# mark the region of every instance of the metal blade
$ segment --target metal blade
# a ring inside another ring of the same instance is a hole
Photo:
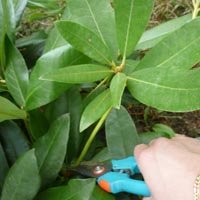
[[[92,177],[97,178],[110,171],[112,171],[112,165],[110,161],[106,161],[108,162],[101,163],[97,163],[85,162],[80,165],[76,167],[69,168],[68,170],[74,172],[75,172],[87,177]]]

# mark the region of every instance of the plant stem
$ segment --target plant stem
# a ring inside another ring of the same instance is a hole
[[[99,121],[93,130],[83,149],[80,155],[75,164],[75,166],[77,166],[81,163],[88,151],[98,131],[99,131],[103,124],[111,109],[110,107],[104,114]]]
[[[95,91],[107,81],[109,77],[104,78],[92,91],[88,94],[88,96]]]

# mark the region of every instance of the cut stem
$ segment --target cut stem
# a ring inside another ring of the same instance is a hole
[[[75,164],[75,166],[78,166],[82,161],[86,155],[96,135],[98,131],[99,131],[103,124],[111,109],[110,107],[104,114],[99,121],[92,132],[84,147],[80,155]]]

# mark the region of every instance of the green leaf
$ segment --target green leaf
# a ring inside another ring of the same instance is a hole
[[[105,66],[98,65],[92,64],[86,64],[82,65],[79,65],[66,67],[61,69],[56,70],[58,71],[53,71],[40,77],[40,80],[54,81],[58,82],[71,83],[85,83],[94,82],[102,79],[114,73],[112,70]]]
[[[98,36],[93,32],[83,26],[80,25],[69,21],[60,21],[56,23],[56,26],[62,36],[75,48],[89,57],[103,64],[107,64],[112,65],[112,57],[109,49],[108,48]]]
[[[6,154],[7,159],[10,165],[12,165],[17,159],[20,156],[30,149],[29,144],[29,142],[25,135],[15,122],[10,121],[6,121],[1,123],[0,124],[0,139],[2,143],[2,145]]]
[[[6,33],[13,42],[14,37],[15,23],[15,21],[14,6],[12,0],[1,0],[0,3],[0,39],[0,66],[3,67],[4,67],[5,63],[5,39]]]
[[[92,158],[92,161],[97,162],[103,162],[109,160],[113,159],[112,158],[110,154],[109,155],[109,151],[107,147],[104,148],[99,152]]]
[[[133,73],[137,66],[139,62],[139,61],[128,59],[126,61],[125,68],[123,72],[127,75],[129,75]]]
[[[39,189],[40,185],[40,180],[36,157],[35,158],[34,150],[30,150],[17,160],[17,162],[13,165],[8,174],[5,181],[3,189],[2,194],[1,200],[32,200],[37,193]]]
[[[108,88],[107,90],[103,92],[99,95],[92,101],[90,102],[86,108],[85,108],[81,117],[80,126],[80,132],[81,132],[97,121],[111,106],[111,96],[110,91]]]
[[[44,114],[44,111],[41,111],[40,109],[36,109],[29,112],[29,126],[31,135],[35,140],[44,135],[47,131],[49,127],[49,124]]]
[[[138,70],[146,68],[157,67],[162,68],[189,69],[194,65],[199,62],[200,58],[200,44],[199,46],[200,39],[200,35],[199,35],[197,30],[200,29],[200,18],[199,18],[192,20],[177,30],[173,32],[166,37],[160,42],[150,51],[147,54],[142,61],[138,64],[137,69]],[[174,43],[175,41],[175,45],[171,45]]]
[[[152,129],[154,130],[152,132],[148,132],[140,133],[139,135],[140,143],[148,144],[151,140],[161,137],[171,138],[175,136],[175,133],[170,127],[163,124],[155,124]]]
[[[45,53],[46,53],[54,49],[67,45],[69,45],[65,39],[64,41],[64,39],[60,34],[58,30],[59,29],[53,28],[49,34],[49,35],[45,43],[44,52]]]
[[[82,135],[80,134],[79,127],[82,109],[82,98],[80,92],[80,87],[74,86],[68,90],[66,94],[67,104],[67,110],[70,115],[70,129],[68,146],[67,155],[67,160],[70,161],[77,157],[80,152],[80,150],[81,146],[80,146],[82,139]]]
[[[53,9],[51,10],[56,9],[60,8],[58,6],[58,2],[54,0],[28,0],[28,6],[32,7],[33,8],[38,9],[38,7],[41,8],[48,9]]]
[[[11,94],[20,107],[25,105],[25,99],[27,91],[28,85],[28,75],[29,77],[27,66],[26,68],[26,64],[22,56],[15,46],[11,43],[9,39],[7,39],[6,42],[7,53],[6,54],[6,68],[5,77],[8,89]]]
[[[68,139],[69,135],[69,129],[70,125],[69,116],[68,114],[64,115],[63,115],[54,122],[51,126],[49,130],[46,135],[43,136],[34,144],[36,157],[37,157],[38,165],[43,186],[50,184],[51,182],[55,180],[61,168],[64,161],[65,156],[67,148]]]
[[[99,1],[95,0],[69,0],[67,6],[67,8],[66,13],[64,18],[69,21],[75,22],[84,26],[94,32],[103,42],[105,44],[110,48],[113,53],[113,57],[117,57],[118,51],[118,46],[116,37],[115,24],[114,15],[114,11],[109,1],[107,0],[103,0]]]
[[[6,158],[5,155],[4,151],[2,147],[1,142],[0,143],[0,165],[1,163],[0,172],[0,194],[1,196],[1,192],[5,178],[9,169],[8,163]]]
[[[64,186],[51,188],[41,193],[36,199],[37,200],[90,200],[90,198],[94,189],[95,185],[95,179],[73,179],[75,180],[70,180],[68,185]]]
[[[154,46],[165,37],[172,32],[178,29],[192,19],[192,18],[191,14],[190,14],[180,17],[176,18],[161,24],[146,31],[144,33],[140,39],[136,47],[136,49],[144,49],[151,48]]]
[[[119,46],[121,53],[122,54],[124,58],[128,56],[133,52],[136,45],[146,27],[146,26],[151,15],[152,10],[153,6],[153,0],[125,0],[127,1],[121,0],[114,0],[115,14],[116,26],[118,41]]]
[[[14,39],[15,26],[16,26],[15,20],[15,16],[14,5],[12,1],[13,0],[2,0],[1,2],[3,10],[3,16],[2,20],[4,24],[3,23],[4,29],[4,34],[7,34],[11,40]]]
[[[125,74],[123,73],[117,73],[112,80],[110,86],[111,95],[112,99],[112,103],[113,107],[118,108],[116,109],[120,109],[122,96],[125,88],[126,86],[126,82],[127,78]]]
[[[81,64],[86,63],[88,62],[88,58],[84,56],[80,53],[75,50],[71,47],[71,46],[68,45],[61,47],[53,50],[43,55],[38,61],[31,75],[28,92],[26,99],[26,109],[29,110],[39,107],[52,101],[62,94],[62,93],[70,87],[69,84],[58,83],[47,81],[45,81],[39,80],[39,77],[44,74],[60,68],[65,67],[69,65],[73,65],[81,63]]]
[[[17,107],[7,99],[1,96],[0,97],[0,122],[5,120],[14,119],[25,119],[26,117],[26,112],[22,110]]]
[[[24,11],[24,10],[26,7],[28,0],[17,0],[15,3],[14,7],[15,9],[15,19],[17,25],[19,23]]]
[[[115,197],[107,192],[103,190],[98,186],[96,186],[90,199],[91,200],[115,200]]]
[[[87,108],[85,107],[95,98],[101,93],[104,91],[105,91],[106,87],[107,86],[103,85],[101,86],[96,88],[91,91],[90,92],[90,93],[86,95],[86,96],[83,100],[83,108]]]
[[[200,69],[188,70],[190,71],[171,70],[167,68],[146,68],[148,69],[141,70],[134,73],[129,77],[128,76],[127,86],[132,95],[138,100],[146,105],[154,107],[160,110],[170,111],[175,112],[183,112],[196,110],[200,108],[200,100],[199,102],[200,94],[200,84],[199,80],[200,74]]]
[[[70,126],[69,139],[67,149],[68,147],[66,159],[70,162],[71,161],[76,157],[77,157],[80,149],[80,143],[82,136],[79,131],[79,127],[81,114],[82,110],[82,98],[80,92],[80,86],[72,86],[67,92],[62,95],[55,101],[48,105],[46,109],[45,114],[49,122],[53,121],[61,115],[65,113],[69,113],[70,115]]]
[[[112,158],[119,159],[123,158],[124,157],[131,156],[133,153],[133,148],[139,143],[139,139],[135,125],[131,117],[124,107],[120,107],[122,108],[120,110],[116,109],[113,109],[106,119],[106,125],[105,123],[106,131],[106,139],[109,152]]]
[[[42,31],[38,31],[33,33],[29,36],[24,37],[22,38],[18,38],[20,39],[16,40],[16,47],[20,49],[23,48],[27,48],[31,46],[36,46],[41,44],[44,43],[47,37],[47,35],[44,30],[40,30]]]

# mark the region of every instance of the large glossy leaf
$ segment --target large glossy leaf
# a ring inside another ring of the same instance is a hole
[[[109,152],[112,157],[116,159],[120,159],[124,157],[131,156],[133,153],[133,147],[139,143],[139,138],[137,132],[137,131],[131,117],[124,107],[120,107],[122,108],[120,110],[116,109],[113,109],[106,119],[106,139]]]
[[[49,9],[53,9],[51,10],[55,9],[59,9],[58,4],[58,2],[54,0],[28,0],[28,6],[32,7],[36,9],[40,8]]]
[[[35,140],[44,135],[47,131],[49,127],[49,124],[44,114],[44,111],[43,111],[39,109],[36,109],[29,112],[29,127],[32,138]]]
[[[80,126],[80,130],[81,132],[97,121],[111,106],[111,96],[110,91],[108,88],[107,90],[98,95],[94,100],[89,103],[83,112],[82,116],[81,117]]]
[[[200,70],[196,69],[187,71],[183,71],[172,69],[174,70],[163,68],[150,68],[141,70],[134,73],[128,78],[127,85],[131,93],[136,99],[145,104],[159,109],[169,111],[182,112],[196,110],[200,108],[200,100],[199,102],[200,94],[200,83],[199,78],[200,74]]]
[[[161,24],[144,32],[144,33],[140,39],[136,47],[136,49],[145,49],[150,48],[152,47],[169,34],[174,31],[178,29],[192,19],[192,18],[191,14],[189,14],[184,16],[176,18]]]
[[[30,149],[28,140],[22,131],[15,122],[10,121],[6,121],[1,123],[0,124],[0,139],[2,143],[2,145],[6,154],[7,159],[9,163],[9,164],[13,164],[17,159],[20,156]]]
[[[58,48],[55,49],[43,55],[38,61],[31,75],[30,81],[27,98],[26,99],[26,108],[29,110],[39,107],[52,101],[62,94],[65,90],[69,88],[69,84],[58,83],[46,81],[39,80],[40,76],[50,72],[59,68],[65,67],[69,65],[73,65],[81,63],[81,64],[86,63],[88,62],[88,58],[84,56],[80,53],[75,50],[68,45]]]
[[[151,14],[153,6],[153,0],[125,0],[127,1],[121,0],[114,0],[115,14],[118,41],[120,50],[122,55],[125,57],[129,55],[133,52],[136,45],[142,34],[145,29]]]
[[[123,72],[127,75],[129,75],[133,73],[133,72],[136,68],[139,62],[139,61],[128,59],[127,58],[125,68]]]
[[[104,85],[101,86],[94,89],[88,94],[87,95],[83,100],[83,108],[86,108],[87,105],[101,93],[106,90],[106,86]]]
[[[22,38],[17,39],[16,42],[16,47],[20,49],[24,48],[33,47],[41,44],[45,42],[45,40],[47,37],[47,32],[46,34],[44,30],[40,30],[42,31],[38,31],[33,33],[29,36],[26,36]]]
[[[1,96],[0,97],[0,122],[5,120],[14,119],[25,119],[26,117],[26,112],[20,109],[7,99]]]
[[[58,82],[71,83],[85,83],[94,82],[102,79],[114,73],[112,70],[105,66],[98,65],[92,64],[83,64],[85,65],[81,65],[71,66],[67,67],[53,71],[40,77],[41,80],[54,81]]]
[[[79,126],[82,109],[82,98],[80,92],[80,86],[72,86],[69,90],[53,102],[47,106],[45,113],[46,116],[50,123],[60,116],[61,115],[65,113],[69,113],[70,115],[70,125],[69,140],[67,148],[67,153],[66,160],[70,162],[71,161],[76,157],[78,156],[80,145],[80,143],[82,136],[79,131]]]
[[[111,95],[112,99],[112,103],[113,107],[118,108],[116,109],[120,109],[121,101],[124,90],[126,86],[126,82],[127,78],[125,74],[123,73],[117,73],[112,80],[110,86]]]
[[[62,166],[65,156],[66,153],[69,134],[69,129],[70,125],[69,116],[68,114],[64,115],[63,115],[54,122],[51,126],[49,130],[46,135],[43,136],[34,144],[36,157],[37,157],[38,165],[40,173],[42,180],[42,186],[47,185],[51,183],[57,176]]]
[[[0,39],[0,65],[2,65],[1,67],[5,67],[6,66],[2,66],[5,64],[5,35],[7,34],[12,41],[14,38],[15,20],[14,6],[12,0],[1,0],[0,3]]]
[[[0,194],[1,196],[1,192],[5,178],[9,169],[8,163],[6,158],[5,155],[4,151],[0,142],[0,166],[1,164],[0,171]]]
[[[109,49],[108,48],[98,36],[93,32],[83,26],[80,25],[73,22],[67,21],[61,21],[56,23],[56,27],[57,27],[61,35],[75,48],[89,57],[99,62],[104,64],[108,64],[112,65],[112,57]]]
[[[90,200],[93,190],[95,186],[95,179],[73,179],[75,180],[70,180],[69,184],[65,186],[51,188],[41,193],[36,199],[37,200]]]
[[[3,16],[2,20],[4,24],[3,25],[5,29],[4,28],[4,33],[8,35],[10,39],[13,39],[14,37],[15,26],[16,26],[15,20],[15,16],[14,5],[12,0],[2,0],[1,2],[3,10]]]
[[[139,64],[137,67],[137,70],[153,67],[157,67],[183,69],[187,69],[191,68],[194,64],[198,63],[200,59],[200,46],[198,45],[200,40],[200,36],[198,31],[196,30],[200,29],[200,18],[197,18],[187,23],[179,29],[173,32],[166,37],[153,48],[144,58]]]
[[[15,18],[16,24],[18,24],[22,16],[24,10],[27,4],[28,0],[17,0],[14,5],[15,11]]]
[[[20,107],[25,105],[25,99],[27,91],[28,83],[28,76],[29,76],[27,67],[26,66],[25,62],[22,56],[15,46],[11,43],[9,39],[7,40],[6,41],[6,46],[7,50],[6,57],[6,71],[5,76],[8,89],[11,94]]]
[[[103,162],[109,160],[113,159],[112,158],[107,147],[104,148],[99,152],[92,158],[92,161],[97,162]]]
[[[5,183],[3,188],[1,200],[32,200],[37,193],[39,189],[40,185],[40,179],[39,174],[36,157],[35,158],[34,150],[30,150],[17,160],[17,162],[13,165],[8,174],[5,180]]]
[[[49,34],[49,35],[46,41],[44,49],[44,53],[48,53],[47,52],[62,46],[64,46],[68,44],[66,40],[64,40],[64,38],[60,35],[59,31],[55,28],[53,28]]]
[[[111,49],[114,55],[112,56],[116,57],[118,52],[117,41],[116,37],[115,24],[113,8],[111,6],[110,2],[107,0],[69,0],[67,6],[66,13],[64,18],[70,21],[72,21],[80,24],[86,27],[92,31],[96,33],[103,42],[105,44]]]
[[[67,110],[70,115],[70,129],[68,146],[67,155],[67,159],[69,162],[73,160],[73,159],[77,157],[80,150],[80,144],[82,140],[82,134],[80,134],[79,127],[82,110],[82,98],[80,92],[80,88],[76,86],[74,86],[68,90],[66,94],[67,102]]]

